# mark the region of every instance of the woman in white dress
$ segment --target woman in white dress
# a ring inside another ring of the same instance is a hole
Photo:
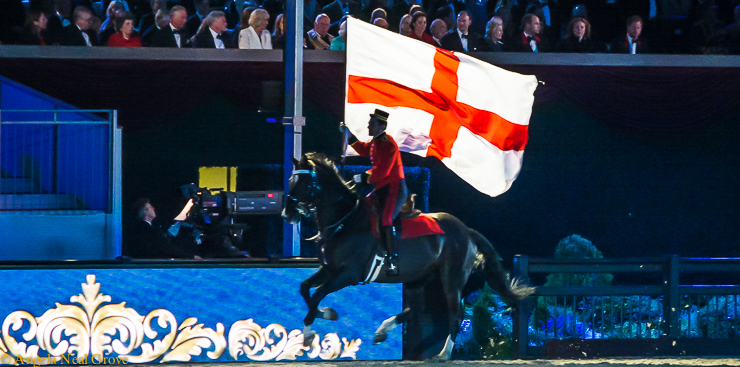
[[[263,9],[256,9],[251,14],[249,18],[249,27],[240,31],[239,36],[239,49],[272,49],[272,45],[270,32],[266,29],[269,21],[269,13]]]

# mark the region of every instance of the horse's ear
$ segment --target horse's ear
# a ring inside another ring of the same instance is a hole
[[[298,167],[300,162],[293,157],[291,157],[291,159],[293,163],[296,168]]]

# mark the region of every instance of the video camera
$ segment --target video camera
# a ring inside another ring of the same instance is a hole
[[[251,215],[280,214],[282,210],[283,196],[283,191],[243,191],[231,192],[225,191],[221,188],[201,188],[192,183],[180,187],[183,196],[192,200],[193,207],[190,209],[188,217],[195,219],[201,219],[206,223],[220,223],[226,218],[242,215]]]

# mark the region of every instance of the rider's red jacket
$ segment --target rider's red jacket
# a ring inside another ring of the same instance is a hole
[[[372,169],[368,172],[370,175],[367,181],[374,184],[376,189],[380,188],[394,181],[405,178],[399,149],[392,137],[384,132],[373,138],[369,143],[358,141],[354,141],[351,145],[360,156],[370,157],[372,164]]]

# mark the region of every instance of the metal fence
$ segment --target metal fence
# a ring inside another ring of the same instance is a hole
[[[114,157],[116,125],[116,112],[111,110],[0,110],[0,212],[63,214],[81,214],[93,212],[111,213],[113,208],[114,178]]]
[[[519,303],[513,315],[513,328],[512,343],[514,356],[518,358],[559,357],[563,358],[625,355],[740,355],[740,306],[740,286],[694,284],[703,278],[721,279],[722,274],[740,274],[740,259],[680,258],[676,256],[654,259],[579,260],[529,259],[525,256],[516,256],[514,263],[513,275],[525,279],[534,274],[626,274],[636,285],[552,286],[537,286],[533,296]],[[728,276],[727,281],[737,283],[737,278]],[[680,282],[679,275],[689,280]]]

